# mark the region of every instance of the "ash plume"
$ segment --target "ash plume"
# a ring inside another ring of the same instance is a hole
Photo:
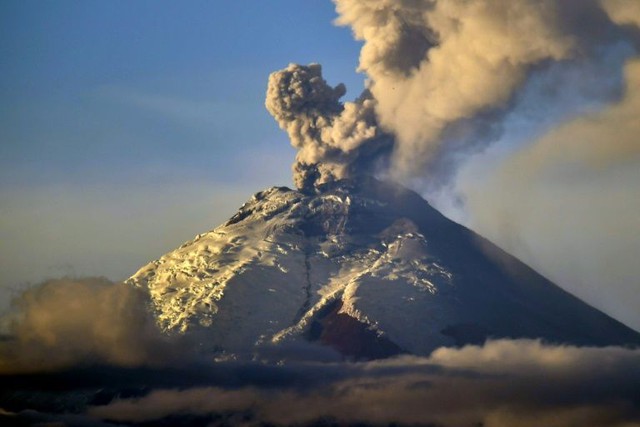
[[[496,138],[496,125],[511,108],[514,100],[530,78],[554,63],[568,63],[596,55],[597,47],[610,44],[620,37],[620,25],[631,23],[628,17],[636,7],[624,1],[598,1],[517,0],[506,2],[501,0],[449,1],[425,0],[386,0],[373,3],[365,0],[334,0],[338,14],[337,25],[351,26],[355,38],[364,42],[358,70],[368,76],[368,88],[358,100],[342,104],[339,100],[346,92],[343,84],[331,88],[322,78],[320,64],[305,66],[292,64],[270,76],[266,105],[282,129],[287,131],[294,147],[299,150],[294,169],[296,185],[303,187],[314,181],[321,183],[350,176],[356,171],[378,171],[381,165],[389,167],[392,175],[402,180],[428,175],[438,168],[437,162],[446,150],[460,150],[463,145],[480,145]],[[619,17],[612,20],[610,10]],[[392,162],[386,161],[392,150]],[[476,132],[480,137],[468,137]]]
[[[360,0],[336,0],[338,24],[351,26],[356,38],[363,41],[359,69],[371,78],[369,89],[376,101],[376,112],[381,126],[395,135],[393,172],[401,178],[428,174],[438,156],[452,145],[457,149],[455,128],[462,125],[468,126],[472,118],[481,119],[474,127],[482,126],[483,116],[492,121],[500,120],[490,112],[498,113],[510,109],[512,100],[530,77],[552,63],[560,63],[591,55],[590,46],[609,37],[612,26],[602,9],[594,1],[574,2],[518,0],[506,2],[499,0],[453,1],[393,1],[371,2]],[[482,143],[482,138],[475,138],[474,144]]]
[[[295,185],[301,189],[311,189],[313,185],[325,183],[352,176],[372,167],[372,159],[381,159],[388,152],[392,142],[391,136],[380,130],[376,120],[374,108],[375,102],[366,90],[355,102],[340,103],[340,98],[347,92],[343,83],[333,88],[322,78],[321,67],[318,63],[307,66],[290,64],[287,68],[271,74],[267,92],[266,107],[276,120],[282,129],[287,131],[293,146],[299,150],[293,168]]]

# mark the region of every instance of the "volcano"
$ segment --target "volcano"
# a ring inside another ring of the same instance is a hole
[[[486,239],[443,216],[416,193],[394,184],[366,177],[357,181],[343,180],[319,186],[314,192],[302,192],[283,187],[274,187],[255,194],[229,221],[141,268],[127,282],[148,292],[159,324],[168,333],[187,334],[197,339],[203,351],[219,354],[248,355],[261,348],[310,343],[320,344],[349,359],[375,359],[402,353],[425,355],[439,347],[482,343],[491,338],[536,338],[553,343],[595,346],[640,344],[639,334],[568,293]]]

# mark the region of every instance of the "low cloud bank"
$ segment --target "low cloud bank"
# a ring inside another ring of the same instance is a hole
[[[51,280],[33,288],[17,298],[8,325],[11,338],[0,341],[0,374],[6,382],[0,389],[0,405],[13,412],[0,414],[0,421],[33,422],[59,422],[71,425],[170,425],[201,424],[286,425],[337,424],[513,427],[546,426],[597,426],[640,427],[640,349],[617,347],[596,348],[550,345],[537,340],[494,340],[480,346],[436,349],[429,357],[403,356],[391,359],[357,363],[336,362],[334,358],[311,346],[300,355],[304,342],[291,350],[293,357],[287,357],[286,350],[277,362],[205,361],[185,339],[165,336],[157,328],[146,295],[136,288],[95,278]],[[308,352],[318,352],[318,358],[308,357]]]
[[[149,306],[148,298],[142,291],[120,283],[113,283],[103,278],[65,279],[48,280],[29,289],[13,300],[11,312],[3,318],[8,333],[0,343],[0,374],[37,372],[50,371],[80,366],[101,364],[128,367],[148,365],[160,365],[176,360],[180,347],[177,339],[164,336],[157,327]]]
[[[498,340],[482,346],[470,346],[459,349],[437,349],[429,358],[407,357],[358,364],[319,364],[306,366],[306,371],[316,373],[306,377],[309,382],[306,387],[265,388],[251,385],[235,388],[227,388],[218,386],[156,390],[141,398],[116,400],[107,405],[90,407],[87,414],[98,419],[131,423],[153,422],[171,417],[211,417],[221,422],[242,421],[248,425],[272,424],[277,425],[305,425],[321,421],[340,424],[359,423],[382,425],[393,423],[406,425],[473,426],[497,427],[506,426],[640,426],[640,350],[620,348],[583,348],[547,345],[535,340]],[[280,375],[289,376],[297,371],[282,365]]]

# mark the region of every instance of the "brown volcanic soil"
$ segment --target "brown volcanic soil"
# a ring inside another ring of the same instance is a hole
[[[342,300],[336,300],[325,307],[317,313],[307,333],[307,338],[311,341],[315,341],[331,347],[347,357],[357,360],[370,360],[391,357],[405,352],[401,348],[391,341],[373,331],[365,324],[345,313],[339,313],[342,306]]]

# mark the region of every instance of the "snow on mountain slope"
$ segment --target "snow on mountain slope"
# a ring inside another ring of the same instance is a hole
[[[245,353],[260,345],[315,339],[335,347],[337,340],[367,340],[358,348],[395,350],[425,355],[439,346],[481,342],[488,337],[540,337],[553,341],[591,344],[640,343],[639,335],[566,293],[475,234],[443,217],[418,195],[400,187],[368,179],[359,183],[347,182],[325,186],[318,194],[305,194],[278,186],[256,194],[225,224],[198,237],[139,270],[128,282],[149,291],[160,325],[169,332],[191,333],[199,338],[205,350]],[[353,349],[351,356],[373,357]]]

